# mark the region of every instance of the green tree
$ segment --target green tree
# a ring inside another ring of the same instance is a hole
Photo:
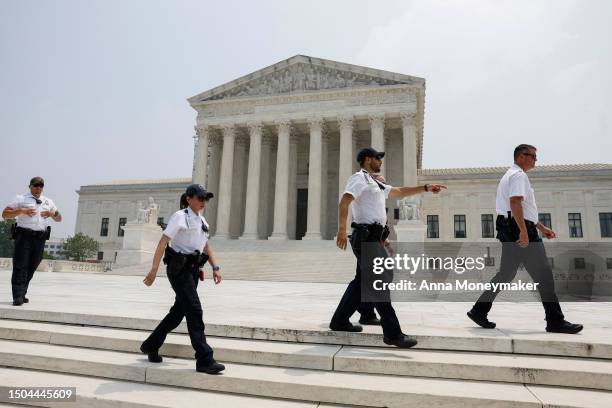
[[[69,259],[77,261],[82,261],[95,255],[99,248],[99,243],[92,238],[82,233],[78,233],[73,237],[68,237],[63,245],[63,254]]]
[[[11,225],[16,221],[12,220],[2,220],[0,223],[0,257],[12,257],[14,249],[14,242],[11,237]]]
[[[54,256],[50,254],[46,251],[44,251],[43,254],[43,259],[48,260],[55,260],[58,259]]]

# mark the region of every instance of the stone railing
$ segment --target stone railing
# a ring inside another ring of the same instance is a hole
[[[59,260],[43,260],[37,269],[38,272],[68,272],[91,273],[100,273],[105,272],[111,269],[111,262],[94,263]],[[0,270],[12,270],[12,258],[0,258]]]

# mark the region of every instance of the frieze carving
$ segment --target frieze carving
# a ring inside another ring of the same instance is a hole
[[[250,81],[245,84],[210,97],[204,100],[215,100],[236,97],[273,95],[297,92],[370,86],[385,86],[403,84],[407,83],[382,78],[328,67],[316,66],[308,64],[297,64],[289,67]]]
[[[267,96],[254,100],[236,100],[220,101],[216,103],[200,107],[198,117],[201,122],[205,118],[229,116],[254,114],[257,107],[261,107],[288,104],[293,104],[342,100],[346,107],[352,107],[397,104],[416,103],[417,97],[415,89],[380,88],[378,89],[370,89],[366,91],[349,90],[334,92],[304,94],[280,96]]]

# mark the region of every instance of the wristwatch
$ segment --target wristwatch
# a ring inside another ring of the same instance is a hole
[[[429,191],[429,187],[428,189],[429,185],[427,184],[425,184],[424,187],[424,191],[427,192]]]
[[[219,271],[220,270],[220,266],[218,265],[215,266],[211,269],[215,272]]]

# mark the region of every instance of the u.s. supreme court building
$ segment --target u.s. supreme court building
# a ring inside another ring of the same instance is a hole
[[[359,148],[370,146],[386,152],[383,171],[388,183],[395,186],[432,182],[446,183],[450,188],[441,195],[423,195],[421,219],[427,226],[426,239],[444,241],[494,241],[495,189],[506,167],[445,169],[422,169],[425,99],[425,79],[338,62],[298,55],[189,98],[190,105],[197,111],[196,138],[192,176],[180,179],[154,180],[123,180],[83,186],[78,190],[79,198],[76,232],[85,233],[101,243],[99,259],[113,260],[122,245],[122,225],[135,218],[138,207],[152,197],[160,207],[159,222],[163,224],[178,207],[179,196],[192,181],[205,185],[215,196],[204,214],[211,225],[214,239],[267,240],[273,245],[280,240],[332,240],[337,230],[338,201],[348,177],[359,168],[354,158]],[[530,174],[539,208],[541,221],[556,230],[561,241],[612,241],[612,164],[607,164],[537,166]],[[394,224],[399,217],[396,200],[387,200],[389,224]],[[529,134],[519,142],[531,142]]]

